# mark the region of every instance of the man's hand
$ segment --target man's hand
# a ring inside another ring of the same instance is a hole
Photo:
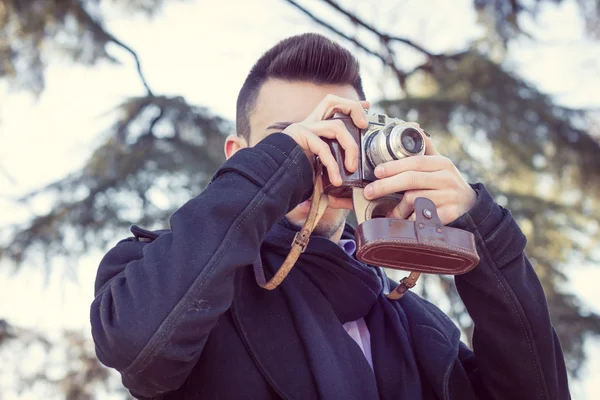
[[[314,156],[318,156],[326,169],[331,183],[338,187],[343,183],[338,166],[328,146],[320,137],[337,140],[345,151],[344,166],[350,172],[357,171],[359,151],[358,145],[341,120],[327,120],[335,114],[339,112],[350,116],[354,124],[359,128],[363,129],[368,126],[368,120],[364,110],[370,107],[369,102],[352,100],[330,94],[324,98],[308,117],[301,122],[290,125],[282,132],[292,137],[302,148],[311,162]],[[340,198],[329,196],[329,208],[335,208],[352,209],[352,199]]]
[[[440,155],[435,148],[430,138],[425,137],[426,153],[422,156],[413,156],[385,163],[378,166],[375,171],[378,180],[368,185],[364,192],[366,198],[370,200],[394,193],[405,192],[402,200],[388,216],[404,219],[414,219],[414,202],[417,197],[424,197],[430,199],[436,206],[442,224],[446,225],[470,210],[476,201],[476,193],[468,184],[454,165],[451,160]]]
[[[369,103],[365,101],[356,101],[329,94],[324,98],[308,117],[301,122],[289,125],[283,132],[293,138],[302,148],[310,160],[313,156],[318,156],[328,172],[331,183],[337,186],[342,184],[339,168],[328,146],[320,137],[337,140],[345,151],[345,158],[344,163],[347,170],[353,173],[358,167],[358,145],[341,120],[326,120],[338,112],[349,115],[356,126],[363,129],[369,125],[364,110],[369,108]]]

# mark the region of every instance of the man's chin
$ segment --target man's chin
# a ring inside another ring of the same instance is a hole
[[[345,223],[347,217],[351,210],[341,209],[332,209],[330,208],[325,211],[313,232],[313,235],[328,238],[332,237]],[[305,223],[308,215],[308,211],[304,210],[303,204],[290,212],[286,217],[289,222],[300,229]]]

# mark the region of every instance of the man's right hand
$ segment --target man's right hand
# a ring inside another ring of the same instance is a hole
[[[354,124],[359,128],[364,129],[369,125],[364,110],[370,107],[369,101],[357,101],[329,94],[324,98],[308,117],[300,122],[289,125],[283,132],[293,138],[304,151],[311,162],[314,156],[318,156],[328,173],[331,183],[338,187],[343,183],[338,166],[327,144],[320,137],[337,140],[345,151],[345,168],[350,172],[356,171],[358,167],[358,145],[341,120],[329,120],[335,113],[339,112],[350,116]]]

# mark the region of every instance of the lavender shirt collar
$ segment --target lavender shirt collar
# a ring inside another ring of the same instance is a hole
[[[356,249],[356,243],[354,240],[350,239],[341,239],[338,243],[338,244],[349,256],[353,255]]]

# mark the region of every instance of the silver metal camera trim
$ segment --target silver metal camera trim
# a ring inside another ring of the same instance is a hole
[[[364,139],[363,143],[368,142],[369,137],[390,124],[395,124],[388,135],[398,127],[402,127],[402,131],[408,128],[416,129],[423,138],[423,143],[425,143],[425,139],[426,135],[423,130],[417,123],[404,121],[398,118],[389,118],[386,114],[378,113],[372,113],[370,114],[365,110],[369,124],[369,126],[363,135]],[[366,153],[366,146],[361,146],[361,155],[363,170],[364,171],[370,168],[368,157]],[[405,152],[403,146],[399,146],[401,154],[405,157],[424,154],[426,149],[425,144],[418,154]],[[383,147],[383,141],[379,141],[378,145]],[[387,152],[387,148],[383,149]],[[378,150],[381,152],[381,148]]]

